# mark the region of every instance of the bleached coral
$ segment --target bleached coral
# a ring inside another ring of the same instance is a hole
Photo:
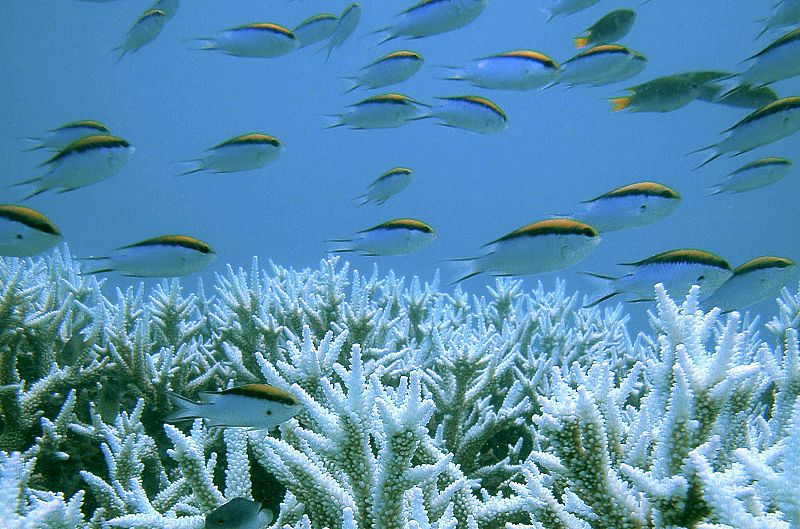
[[[207,296],[204,286],[187,295],[178,281],[163,282],[150,291],[132,287],[109,298],[95,279],[83,277],[65,249],[37,261],[0,258],[0,491],[13,502],[0,502],[0,525],[12,527],[148,527],[201,528],[206,514],[233,497],[256,499],[275,511],[274,528],[312,529],[457,528],[461,529],[534,528],[791,527],[799,524],[797,496],[786,492],[798,479],[800,440],[800,363],[798,341],[800,294],[782,293],[780,315],[766,326],[775,343],[760,341],[755,320],[699,309],[697,288],[679,305],[657,286],[657,305],[651,316],[653,335],[629,335],[621,305],[614,309],[580,308],[559,281],[555,290],[523,292],[521,281],[498,280],[485,298],[438,290],[438,278],[429,283],[351,272],[336,259],[324,260],[318,270],[261,269],[254,258],[249,271],[227,269]],[[296,417],[272,432],[205,428],[200,420],[189,428],[162,423],[169,410],[168,390],[194,398],[198,392],[263,381],[292,392],[304,406]]]

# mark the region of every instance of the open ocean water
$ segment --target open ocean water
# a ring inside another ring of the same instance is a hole
[[[66,194],[44,193],[25,202],[57,223],[74,256],[102,255],[117,247],[162,234],[185,233],[211,244],[219,255],[209,268],[181,281],[191,291],[200,275],[208,287],[227,264],[249,268],[252,256],[295,268],[316,267],[332,247],[325,240],[343,238],[392,218],[411,217],[431,224],[439,236],[418,254],[375,257],[344,254],[353,267],[368,275],[374,269],[429,281],[440,268],[443,286],[454,276],[445,259],[477,255],[481,245],[528,223],[580,209],[580,202],[635,181],[653,180],[677,189],[684,199],[673,214],[653,225],[605,234],[591,256],[566,270],[523,279],[527,290],[541,280],[550,289],[558,276],[566,280],[568,293],[577,289],[593,298],[594,286],[577,272],[622,275],[626,270],[615,263],[636,261],[673,248],[698,248],[717,253],[735,266],[763,254],[800,260],[800,168],[772,186],[736,195],[707,196],[709,187],[743,164],[763,156],[797,157],[799,134],[735,158],[722,157],[695,171],[706,155],[685,153],[722,140],[721,133],[751,111],[697,101],[670,113],[611,112],[608,98],[624,95],[624,88],[661,76],[696,70],[743,71],[743,61],[786,32],[778,29],[755,41],[772,0],[651,1],[647,3],[607,0],[571,16],[547,20],[535,0],[492,0],[476,21],[456,31],[417,40],[397,39],[380,45],[374,31],[390,24],[406,3],[362,0],[363,13],[355,33],[325,61],[324,43],[274,58],[239,58],[216,51],[196,51],[194,39],[249,22],[274,22],[291,28],[316,12],[340,13],[347,1],[186,0],[153,42],[117,61],[117,51],[129,27],[150,4],[149,0],[100,3],[71,0],[6,0],[0,24],[0,202],[16,202],[24,191],[4,187],[41,173],[36,166],[48,158],[42,151],[23,152],[30,145],[21,140],[77,119],[100,119],[137,149],[123,169],[109,179]],[[622,7],[636,9],[637,21],[621,43],[648,56],[646,69],[630,81],[597,87],[561,87],[521,92],[479,89],[463,82],[443,81],[443,65],[461,65],[475,58],[519,48],[541,51],[562,63],[577,52],[571,40],[607,12]],[[398,92],[431,104],[437,96],[479,94],[496,102],[508,115],[508,128],[488,136],[436,125],[433,120],[414,121],[398,128],[371,130],[326,129],[332,115],[374,93]],[[175,177],[184,167],[173,162],[199,157],[204,150],[231,137],[253,131],[274,135],[287,147],[277,160],[260,170],[226,174],[200,173]],[[347,91],[347,77],[384,54],[403,48],[424,56],[424,67],[409,81],[383,89]],[[382,205],[357,206],[356,199],[377,176],[396,165],[412,168],[415,176],[409,187]],[[460,284],[468,292],[482,294],[495,281],[485,273]],[[797,78],[773,84],[780,97],[800,94]],[[109,273],[107,287],[122,287],[140,281]],[[771,300],[752,307],[767,319],[777,311]],[[630,307],[642,326],[645,306]]]

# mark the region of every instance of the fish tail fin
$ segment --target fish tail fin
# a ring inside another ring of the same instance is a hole
[[[46,148],[42,142],[42,138],[32,137],[18,137],[17,140],[23,141],[36,144],[32,146],[23,150],[23,152],[30,152]]]
[[[195,44],[189,49],[200,51],[217,50],[220,48],[216,40],[210,37],[200,37],[202,38],[185,39],[184,42],[190,42]]]
[[[345,123],[342,119],[342,115],[326,115],[326,117],[332,119],[336,119],[336,121],[332,121],[327,124],[324,128],[329,129],[340,127],[345,125]]]
[[[355,198],[355,200],[359,200],[360,201],[357,205],[357,207],[361,207],[369,203],[370,202],[366,195],[361,195]]]
[[[722,155],[724,152],[718,149],[715,152],[699,165],[693,169],[696,170],[701,168]],[[714,144],[686,153],[686,155],[698,153],[717,148],[717,144]]]
[[[712,186],[707,189],[708,192],[706,196],[715,196],[721,194],[725,192],[725,189],[720,185],[714,185],[716,186]]]
[[[345,253],[354,252],[355,250],[352,239],[328,239],[323,242],[337,246],[337,247],[331,249],[328,253]]]
[[[593,301],[583,306],[585,308],[590,308],[621,293],[620,291],[615,290],[615,283],[618,278],[611,276],[588,272],[580,272],[580,274],[587,276],[595,286],[598,289],[596,293],[598,297]]]
[[[478,262],[478,259],[473,257],[466,258],[460,258],[446,259],[445,262],[452,263],[455,268],[454,279],[448,283],[448,286],[453,286],[459,283],[477,275],[484,271]]]
[[[178,164],[185,166],[185,170],[175,175],[176,176],[182,176],[199,172],[206,170],[201,160],[183,160],[181,161],[172,162]]]
[[[348,88],[348,89],[343,92],[342,91],[342,95],[345,95],[357,89],[361,86],[358,82],[358,81],[353,78],[348,78],[351,84]]]
[[[177,409],[172,411],[164,419],[165,422],[173,422],[196,418],[200,416],[198,408],[201,404],[172,392],[168,392],[168,396],[171,403],[177,407]]]
[[[36,176],[29,179],[17,182],[10,185],[5,188],[6,189],[28,185],[36,182],[40,180],[41,177]]]
[[[765,26],[758,34],[753,40],[753,42],[757,41],[759,39],[770,29],[769,26]],[[767,21],[764,19],[762,19],[758,21]]]
[[[608,99],[611,104],[612,108],[612,112],[617,112],[629,107],[631,103],[632,98],[629,96],[622,96],[624,97],[610,98]]]
[[[39,188],[35,189],[21,198],[20,197],[19,202],[24,202],[47,191],[48,188],[42,187],[43,188]]]
[[[453,66],[441,66],[442,69],[446,70],[445,75],[439,79],[445,80],[458,81],[463,80],[466,72],[464,68]]]
[[[384,44],[384,43],[394,39],[398,37],[398,35],[392,32],[392,26],[387,26],[374,31],[370,34],[375,35],[382,33],[387,33],[387,35],[382,38],[377,44],[378,45]]]
[[[539,7],[538,10],[546,16],[546,22],[548,23],[554,18],[555,14],[554,10],[549,8],[543,7]]]
[[[590,39],[586,36],[581,36],[573,39],[575,48],[580,49],[584,48],[588,46],[590,42]]]

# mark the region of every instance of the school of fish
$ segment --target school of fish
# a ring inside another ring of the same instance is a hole
[[[559,61],[541,50],[525,49],[498,50],[465,63],[438,67],[439,75],[454,90],[426,102],[391,87],[411,80],[421,72],[426,59],[413,49],[384,49],[358,71],[342,77],[350,83],[344,93],[377,90],[330,114],[327,128],[392,129],[422,120],[480,135],[500,134],[514,121],[493,98],[473,94],[470,87],[497,92],[542,90],[580,86],[603,87],[641,76],[648,64],[647,56],[620,43],[636,24],[636,9],[606,11],[580,35],[571,36],[577,54]],[[800,74],[800,0],[779,0],[757,38],[780,31],[785,32],[744,60],[742,71],[686,71],[640,81],[610,99],[612,111],[666,113],[698,101],[748,109],[739,122],[719,124],[725,137],[694,152],[709,152],[699,169],[723,155],[738,156],[779,141],[800,130],[800,95],[779,96],[770,85]],[[514,276],[542,274],[575,266],[600,247],[603,234],[651,225],[672,214],[682,201],[680,192],[657,181],[634,181],[585,201],[572,212],[534,220],[481,246],[473,256],[450,259],[455,284],[479,274]],[[28,150],[48,153],[32,176],[10,184],[9,188],[26,187],[26,193],[0,208],[0,255],[26,257],[43,252],[62,241],[62,233],[44,214],[21,203],[48,192],[68,193],[112,177],[137,153],[128,140],[114,135],[112,127],[92,118],[55,126],[30,142]],[[593,305],[618,296],[632,302],[653,300],[653,285],[659,282],[679,294],[693,284],[701,284],[703,301],[725,311],[740,310],[773,296],[796,275],[796,264],[781,256],[757,256],[736,268],[716,254],[692,247],[689,239],[686,248],[667,249],[653,256],[631,255],[624,276],[585,272],[599,287]],[[363,10],[377,7],[353,2],[337,13],[315,13],[292,28],[273,21],[247,21],[189,41],[187,47],[239,57],[273,60],[312,46],[328,60],[359,30]],[[83,258],[98,265],[84,273],[115,273],[135,277],[172,277],[195,273],[211,263],[217,254],[211,245],[188,234],[155,234],[150,238],[115,248],[106,254]],[[261,388],[245,387],[207,396],[207,402],[197,403],[172,395],[179,410],[170,420],[205,416],[214,425],[271,427],[298,411],[292,397]],[[489,4],[489,0],[423,0],[399,11],[391,24],[371,31],[373,46],[403,39],[412,42],[461,29],[480,17]],[[200,171],[214,174],[263,170],[287,149],[282,141],[264,131],[244,131],[230,139],[208,137],[208,149],[172,173],[185,178]],[[330,252],[355,252],[369,256],[402,255],[420,251],[436,241],[437,231],[423,220],[412,218],[387,219],[352,235],[327,240]],[[792,159],[766,155],[750,160],[709,189],[711,195],[746,193],[775,183],[792,172]],[[114,50],[121,65],[145,46],[153,46],[161,31],[179,11],[179,0],[158,0],[132,22],[122,42]],[[413,169],[395,166],[379,176],[356,198],[356,206],[380,206],[413,183]],[[536,4],[548,20],[603,6],[601,0],[537,0]],[[268,403],[267,411],[257,417],[236,417],[236,404],[244,398]],[[258,513],[258,506],[238,505],[233,507]],[[82,0],[100,3],[115,0]]]

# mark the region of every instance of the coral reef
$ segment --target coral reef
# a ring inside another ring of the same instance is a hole
[[[426,284],[395,277],[364,276],[333,259],[323,260],[318,270],[260,269],[255,258],[249,271],[228,267],[208,296],[203,286],[188,294],[176,279],[149,290],[131,287],[109,298],[96,278],[82,275],[65,247],[45,258],[30,260],[0,258],[0,498],[0,525],[4,528],[203,528],[205,515],[235,496],[256,499],[276,512],[271,527],[299,529],[689,528],[800,527],[800,497],[792,492],[800,477],[800,295],[783,290],[778,316],[763,327],[747,316],[700,310],[697,286],[678,304],[656,285],[657,302],[650,314],[652,333],[630,336],[622,309],[581,308],[560,282],[555,291],[522,292],[521,281],[498,280],[485,298],[439,291],[437,278]],[[179,425],[165,424],[169,390],[185,395],[261,381],[289,391],[304,405],[296,417],[270,432],[207,428],[201,420]]]

